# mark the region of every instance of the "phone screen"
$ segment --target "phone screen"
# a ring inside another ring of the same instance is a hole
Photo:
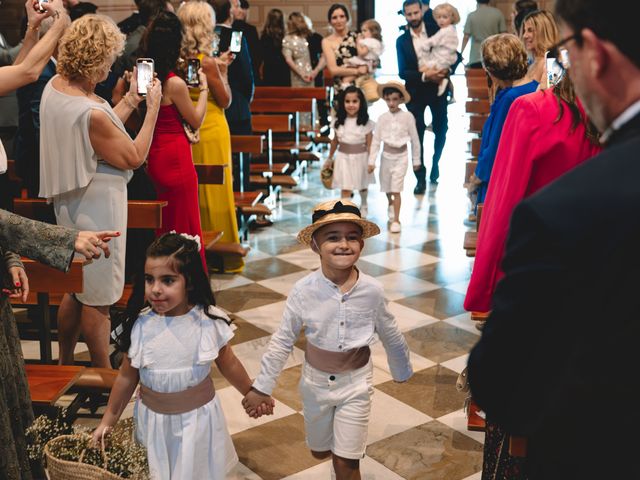
[[[199,59],[189,59],[188,63],[187,72],[187,78],[186,80],[188,85],[193,86],[199,86],[199,80],[198,71],[200,67],[200,63]]]
[[[152,59],[144,58],[146,59],[138,59],[136,63],[137,63],[137,86],[139,95],[146,95],[147,91],[147,85],[152,82],[154,71],[154,63]]]
[[[547,88],[556,85],[561,80],[564,73],[564,70],[559,62],[557,58],[547,56],[546,59],[547,81]]]
[[[229,50],[233,53],[238,53],[241,51],[242,43],[242,35],[243,35],[242,31],[233,31],[231,35]]]

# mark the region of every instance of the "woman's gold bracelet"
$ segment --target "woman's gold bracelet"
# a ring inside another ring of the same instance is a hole
[[[37,26],[29,25],[31,24],[27,23],[27,28],[32,31],[39,31],[40,27],[39,25]]]

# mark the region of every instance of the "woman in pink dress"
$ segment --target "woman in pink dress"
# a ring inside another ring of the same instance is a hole
[[[580,103],[576,98],[570,78],[566,74],[556,87],[520,97],[512,104],[503,128],[488,189],[479,230],[475,262],[464,305],[467,311],[488,312],[491,308],[491,299],[497,283],[503,274],[500,265],[503,255],[511,214],[517,203],[599,152],[595,128],[588,121]]]
[[[143,51],[145,56],[154,59],[156,73],[163,86],[163,96],[148,159],[148,172],[155,186],[159,200],[165,200],[169,203],[162,209],[162,228],[156,233],[160,234],[171,231],[202,237],[198,199],[198,180],[192,158],[191,146],[183,128],[183,120],[194,128],[200,128],[205,116],[208,90],[206,76],[200,71],[200,93],[197,103],[193,105],[186,82],[174,73],[179,56],[182,39],[182,26],[176,15],[170,12],[161,12],[152,21],[143,40]],[[204,267],[207,272],[204,249],[200,248],[200,252]]]

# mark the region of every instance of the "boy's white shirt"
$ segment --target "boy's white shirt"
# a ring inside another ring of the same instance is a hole
[[[409,357],[409,348],[393,316],[388,309],[381,284],[371,277],[361,273],[354,287],[348,293],[342,293],[339,287],[325,277],[320,268],[297,282],[288,297],[280,328],[272,335],[267,352],[262,356],[260,373],[253,384],[254,388],[266,394],[271,394],[278,378],[298,338],[300,331],[304,326],[307,341],[319,348],[335,352],[341,352],[373,344],[376,339],[374,333],[377,333],[385,348],[392,377],[397,381],[406,381],[413,373]]]
[[[381,115],[378,120],[373,134],[368,164],[374,167],[381,147],[381,142],[396,148],[406,145],[409,141],[411,142],[412,162],[414,166],[420,165],[420,145],[414,116],[410,113],[401,109],[395,113],[388,111]],[[395,154],[383,153],[387,157],[395,157],[402,158],[407,153]]]

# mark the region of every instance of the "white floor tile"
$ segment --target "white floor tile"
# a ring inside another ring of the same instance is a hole
[[[236,313],[237,316],[270,333],[274,333],[280,325],[282,320],[282,316],[284,311],[286,302],[282,301],[247,310],[241,311]]]
[[[427,415],[388,395],[380,390],[374,388],[374,393],[372,397],[372,409],[371,413],[367,439],[367,444],[369,445],[378,441],[422,424],[429,422],[433,419]]]
[[[260,371],[260,363],[263,355],[266,351],[271,336],[267,336],[256,339],[233,346],[234,354],[240,359],[248,374],[252,379],[256,378]],[[286,369],[301,364],[304,358],[304,352],[296,347],[294,347],[292,352],[289,356],[283,368]]]
[[[469,283],[469,281],[462,281],[464,282],[453,283],[455,284],[446,285],[446,288],[455,291],[464,295],[466,295]]]
[[[445,319],[443,321],[455,327],[460,328],[477,335],[480,337],[481,333],[475,326],[477,322],[470,319],[470,312],[466,312],[466,313]]]
[[[439,258],[408,248],[397,248],[387,251],[361,257],[365,261],[379,265],[396,271],[400,271],[421,266],[428,265],[438,262]]]
[[[400,299],[441,288],[440,286],[399,272],[395,272],[377,277],[375,279],[382,283],[386,298],[391,301]]]
[[[302,268],[309,270],[314,270],[320,268],[320,260],[318,255],[310,249],[303,249],[297,251],[285,254],[279,255],[278,258],[285,261],[296,265]]]
[[[407,307],[395,302],[389,302],[388,306],[389,310],[394,316],[401,332],[406,332],[410,330],[434,323],[440,320],[411,308]]]
[[[467,365],[469,355],[466,354],[459,357],[449,360],[445,362],[441,363],[441,365],[449,369],[454,371],[459,374],[462,372]]]
[[[247,415],[241,403],[243,396],[233,387],[227,387],[220,390],[216,390],[216,393],[219,397],[226,420],[228,429],[231,435],[247,430],[296,413],[296,412],[286,405],[280,402],[276,402],[276,406],[273,415],[265,415],[257,419],[252,418]]]
[[[309,274],[309,271],[301,271],[290,274],[257,282],[259,284],[265,287],[282,294],[288,296],[295,283],[302,278]]]
[[[376,342],[371,348],[372,361],[374,366],[379,369],[382,370],[390,375],[390,370],[388,364],[386,352],[381,342]],[[413,352],[410,352],[410,359],[414,372],[435,366],[436,363]]]
[[[210,274],[210,282],[212,289],[214,292],[246,285],[253,283],[253,281],[241,275],[233,274]]]
[[[397,245],[402,245],[402,247],[407,247],[421,244],[429,241],[438,239],[438,235],[427,230],[426,227],[419,227],[403,226],[400,234],[394,234],[387,231],[382,231],[380,235],[375,238]],[[401,212],[401,221],[403,217],[403,212]]]
[[[462,480],[481,480],[482,476],[482,471],[480,471]]]
[[[251,249],[245,258],[245,263],[266,259],[271,257],[272,256],[255,248],[251,248]]]
[[[483,444],[484,444],[484,432],[479,432],[469,431],[467,428],[467,420],[463,409],[459,410],[438,418],[436,420],[465,435]]]

